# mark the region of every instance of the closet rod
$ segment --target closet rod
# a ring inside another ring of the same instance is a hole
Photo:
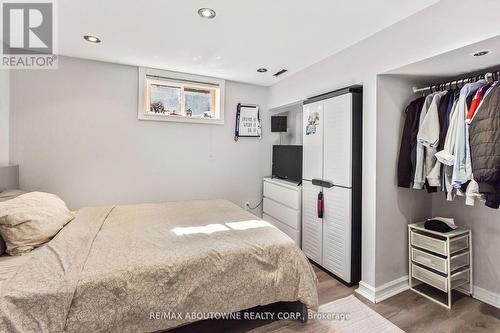
[[[498,80],[500,76],[500,70],[495,71],[490,71],[485,73],[472,75],[472,76],[452,81],[440,83],[426,87],[421,88],[413,87],[413,92],[416,93],[430,91],[436,91],[446,89],[446,88],[451,89],[453,86],[458,87],[465,84],[470,82],[474,82],[484,78],[484,79],[489,80]]]

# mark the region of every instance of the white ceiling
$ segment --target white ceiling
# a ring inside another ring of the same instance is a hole
[[[296,0],[120,0],[67,0],[58,2],[59,20],[59,54],[133,65],[137,65],[212,76],[238,81],[263,85],[271,85],[283,78],[331,55],[397,22],[438,1],[434,0],[360,0],[356,1],[324,0],[300,1]],[[216,18],[211,20],[201,19],[196,12],[201,7],[212,7],[217,13]],[[98,36],[104,41],[98,45],[91,44],[83,40],[82,36],[88,34]],[[278,79],[271,75],[284,67],[290,71]],[[270,70],[263,75],[255,71],[261,66]]]
[[[490,69],[499,70],[498,65],[500,50],[500,36],[490,38],[474,44],[469,45],[411,64],[390,71],[383,74],[389,74],[396,75],[415,80],[433,82],[449,78],[463,78],[464,74],[469,74]],[[484,50],[490,51],[488,54],[480,57],[474,57],[473,54]]]

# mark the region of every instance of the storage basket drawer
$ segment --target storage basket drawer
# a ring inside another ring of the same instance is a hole
[[[446,245],[446,241],[426,236],[412,231],[411,236],[411,245],[415,246],[443,255],[447,256]]]
[[[448,292],[448,288],[447,284],[448,278],[440,275],[424,268],[418,266],[412,263],[412,276],[417,279],[445,292]],[[457,273],[456,273],[451,276],[451,289],[454,289],[470,281],[470,269],[466,269]]]
[[[470,281],[470,269],[466,269],[466,270],[456,273],[451,276],[451,289],[454,289]]]
[[[452,254],[468,248],[469,246],[469,240],[467,235],[459,237],[452,239],[450,239],[450,253]]]
[[[471,265],[470,264],[470,252],[466,252],[459,255],[454,256],[451,258],[450,267],[451,272],[463,267]]]
[[[447,293],[447,278],[420,267],[412,263],[412,276],[417,279]]]
[[[449,273],[448,272],[448,268],[446,258],[442,258],[438,256],[413,248],[411,250],[411,257],[413,261],[436,270],[445,274]],[[453,256],[450,261],[450,268],[451,272],[470,264],[470,256],[468,251],[459,255]]]
[[[443,273],[447,273],[447,268],[446,259],[441,258],[435,255],[413,248],[411,250],[411,257],[413,261],[434,269]]]

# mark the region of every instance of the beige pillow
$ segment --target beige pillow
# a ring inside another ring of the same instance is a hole
[[[63,226],[74,218],[74,214],[69,211],[65,203],[58,197],[52,194],[40,192],[30,192],[4,202],[0,202],[0,233],[7,246],[6,252],[11,255],[22,255],[47,242],[63,228]]]

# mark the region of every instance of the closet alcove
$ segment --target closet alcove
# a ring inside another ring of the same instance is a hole
[[[489,39],[395,69],[377,76],[377,129],[377,183],[385,185],[378,186],[377,201],[377,264],[384,266],[377,269],[376,281],[389,281],[408,272],[408,256],[407,223],[417,222],[435,216],[454,217],[456,224],[472,229],[474,270],[473,278],[474,290],[474,297],[490,303],[498,302],[500,287],[500,210],[491,209],[478,202],[474,207],[466,206],[464,197],[458,197],[452,202],[447,201],[444,192],[439,192],[430,194],[425,191],[397,187],[397,165],[403,125],[405,120],[405,109],[409,102],[424,94],[414,92],[413,87],[421,88],[440,83],[471,77],[484,72],[500,70],[500,36]],[[478,51],[490,51],[485,56],[474,56]]]
[[[272,133],[275,137],[273,144],[294,145],[302,145],[302,125],[303,121],[302,117],[303,113],[303,106],[302,102],[299,102],[280,107],[269,110],[270,116],[287,116],[287,131],[282,133]]]

